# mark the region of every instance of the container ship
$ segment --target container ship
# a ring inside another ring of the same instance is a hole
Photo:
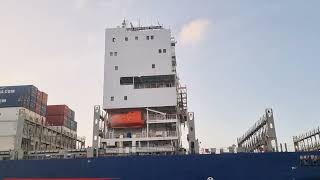
[[[237,146],[230,147],[228,153],[221,150],[218,154],[214,148],[204,154],[199,154],[199,143],[196,137],[195,114],[188,109],[187,88],[181,85],[176,69],[177,63],[175,50],[176,42],[170,31],[162,26],[134,26],[124,20],[120,27],[112,28],[107,28],[105,32],[105,51],[103,105],[97,105],[93,107],[93,120],[87,121],[93,124],[92,137],[92,147],[86,147],[84,138],[77,135],[76,113],[67,104],[48,105],[48,94],[41,91],[33,85],[11,86],[0,86],[0,180],[105,180],[118,179],[147,180],[169,179],[178,180],[182,179],[209,180],[243,179],[248,180],[269,179],[320,179],[320,132],[319,128],[293,138],[295,152],[288,152],[286,145],[278,145],[273,110],[269,107],[255,124],[237,139]],[[188,148],[182,145],[182,126],[187,126],[187,136]]]

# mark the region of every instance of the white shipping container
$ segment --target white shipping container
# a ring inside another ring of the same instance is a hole
[[[21,110],[25,112],[26,118],[26,119],[31,120],[31,121],[40,123],[42,122],[44,123],[46,118],[45,117],[38,114],[25,108],[21,107],[9,107],[7,108],[0,108],[0,122],[5,121],[17,121],[19,117],[19,111]]]
[[[3,121],[16,121],[18,118],[19,114],[19,110],[21,109],[25,109],[26,108],[18,107],[11,107],[7,108],[0,108],[0,122]]]
[[[15,136],[17,131],[17,121],[1,121],[0,124],[0,137],[7,136]]]
[[[22,107],[10,107],[6,108],[0,108],[0,151],[2,151],[13,150],[16,139],[17,134],[20,133],[22,134],[22,132],[17,132],[19,119],[19,116],[23,116],[26,115],[25,117],[30,120],[35,122],[36,121],[38,122],[45,121],[45,117],[42,116]],[[21,111],[26,113],[23,113],[19,114],[20,110]]]
[[[15,139],[17,132],[17,124],[19,116],[19,110],[25,108],[17,107],[12,107],[8,108],[0,108],[0,151],[14,150]]]
[[[13,135],[12,137],[6,136],[0,136],[0,151],[4,151],[13,150],[14,148],[15,138]]]

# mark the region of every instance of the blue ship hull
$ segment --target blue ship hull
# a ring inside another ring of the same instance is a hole
[[[41,180],[54,179],[83,179],[87,180],[96,178],[130,180],[193,180],[233,180],[237,179],[252,180],[258,180],[262,179],[271,180],[295,179],[316,180],[320,180],[320,152],[311,152],[309,153],[245,153],[231,154],[209,155],[192,155],[170,156],[137,156],[115,157],[106,157],[82,159],[28,160],[0,161],[0,180],[35,179]]]

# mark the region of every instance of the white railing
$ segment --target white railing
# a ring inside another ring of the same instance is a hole
[[[298,136],[294,136],[293,139],[294,142],[298,142],[303,140],[309,138],[318,134],[320,135],[320,127],[313,129],[309,131],[306,133],[302,134]]]
[[[152,152],[173,152],[175,150],[174,147],[170,146],[166,147],[136,147],[118,148],[107,148],[106,147],[105,152],[111,154],[109,153],[116,154],[126,154],[135,153]]]
[[[150,83],[134,84],[134,89],[138,89],[153,88],[170,88],[175,87],[175,84],[173,83],[157,82],[159,83]]]
[[[148,121],[152,121],[150,122],[154,121],[169,120],[177,120],[177,115],[175,114],[168,114],[164,115],[158,114],[149,114],[148,119]]]
[[[177,132],[175,131],[159,131],[157,132],[149,132],[149,137],[175,137],[177,136]]]
[[[174,151],[174,147],[168,146],[170,147],[136,147],[136,152],[170,152]]]
[[[163,138],[170,137],[177,137],[177,132],[175,131],[159,131],[157,132],[149,132],[149,136],[147,137],[147,135],[142,133],[136,133],[131,136],[131,138],[141,138],[156,137],[165,137]],[[124,137],[120,138],[120,135],[115,135],[109,136],[108,134],[107,139],[116,139],[129,138],[124,135],[122,136]]]

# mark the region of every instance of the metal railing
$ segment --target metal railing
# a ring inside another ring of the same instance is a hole
[[[175,137],[177,136],[177,132],[175,131],[159,131],[157,132],[149,132],[149,137]]]
[[[320,150],[320,127],[318,127],[298,136],[294,136],[293,139],[294,144],[296,152],[297,151],[315,151]]]
[[[309,131],[306,133],[302,134],[298,136],[294,136],[293,139],[294,142],[298,142],[303,140],[309,138],[318,134],[320,135],[320,127],[313,129]]]
[[[107,134],[107,139],[115,139],[113,138],[119,139],[121,135],[122,135],[123,138],[139,138],[156,137],[177,137],[177,132],[175,131],[164,131],[152,132],[153,131],[149,132],[149,136],[146,135],[146,133],[136,133],[134,134],[130,137],[126,137],[125,134],[116,134],[111,135]]]
[[[175,148],[171,146],[166,146],[162,147],[133,147],[115,148],[106,148],[105,151],[108,154],[112,153],[113,154],[120,154],[137,153],[144,153],[161,152],[171,152],[175,151]]]
[[[177,119],[177,115],[175,114],[168,114],[164,115],[158,114],[149,114],[148,118],[149,122],[151,120],[164,120]]]
[[[175,87],[175,83],[168,83],[161,82],[157,83],[140,83],[142,84],[135,83],[134,85],[134,89],[138,89],[153,88],[168,88]]]

